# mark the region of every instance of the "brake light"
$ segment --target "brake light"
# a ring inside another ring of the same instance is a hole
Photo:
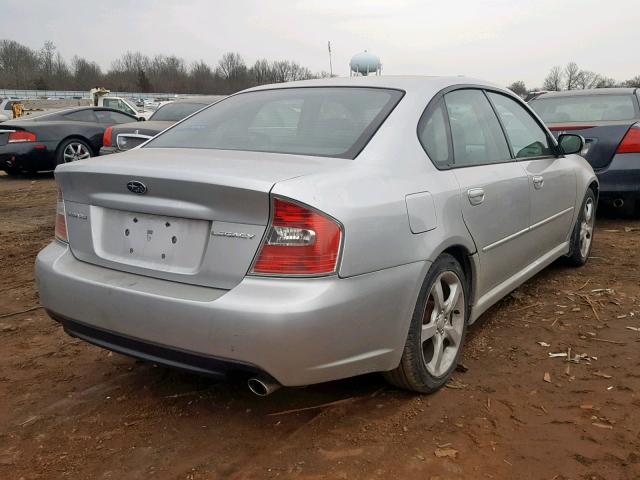
[[[342,238],[342,230],[340,225],[333,219],[319,212],[288,201],[275,198],[273,202],[273,217],[253,268],[252,272],[258,274],[281,275],[299,275],[303,276],[332,274],[336,272]]]
[[[36,135],[30,132],[24,131],[15,131],[10,133],[8,140],[8,143],[16,143],[35,142],[37,139]]]
[[[640,153],[640,124],[634,124],[628,131],[619,146],[618,145],[617,153]]]
[[[66,221],[66,215],[64,202],[61,189],[58,186],[57,204],[56,209],[55,232],[55,238],[63,242],[68,242],[67,226]]]
[[[112,145],[112,127],[108,127],[105,131],[103,137],[103,146],[106,147],[111,147]]]
[[[555,126],[549,127],[549,130],[554,132],[557,131],[567,131],[584,130],[594,128],[594,126],[586,125],[569,125],[567,126]]]

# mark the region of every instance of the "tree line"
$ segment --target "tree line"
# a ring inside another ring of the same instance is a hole
[[[557,66],[553,66],[545,78],[541,88],[528,89],[523,81],[517,81],[508,86],[513,92],[525,98],[529,92],[544,90],[549,91],[555,91],[585,89],[617,87],[633,87],[640,88],[640,75],[625,81],[618,81],[612,78],[587,70],[581,69],[576,62],[568,62],[565,67]]]
[[[112,62],[108,71],[104,72],[96,62],[77,56],[68,61],[57,50],[53,42],[47,40],[41,49],[35,50],[12,40],[0,40],[0,87],[8,89],[63,90],[87,90],[100,85],[115,91],[171,93],[227,94],[257,85],[325,77],[330,76],[325,72],[314,72],[294,61],[285,60],[275,61],[260,59],[248,67],[240,53],[226,52],[215,65],[211,66],[202,60],[188,65],[181,57],[169,55],[148,56],[138,52],[128,52]]]

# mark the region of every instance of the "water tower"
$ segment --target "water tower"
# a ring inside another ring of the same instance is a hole
[[[370,74],[381,75],[382,66],[379,57],[365,50],[365,51],[357,54],[353,56],[350,62],[350,76],[357,76],[359,75],[366,76]]]

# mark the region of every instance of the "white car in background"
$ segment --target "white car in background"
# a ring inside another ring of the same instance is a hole
[[[2,99],[0,102],[0,122],[2,122],[13,119],[13,112],[12,108],[15,103],[22,103],[22,100],[10,99]]]

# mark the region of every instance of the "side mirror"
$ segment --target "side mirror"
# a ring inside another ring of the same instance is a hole
[[[558,143],[561,149],[564,154],[579,154],[583,149],[585,144],[585,140],[582,136],[574,134],[561,134],[558,138]]]

